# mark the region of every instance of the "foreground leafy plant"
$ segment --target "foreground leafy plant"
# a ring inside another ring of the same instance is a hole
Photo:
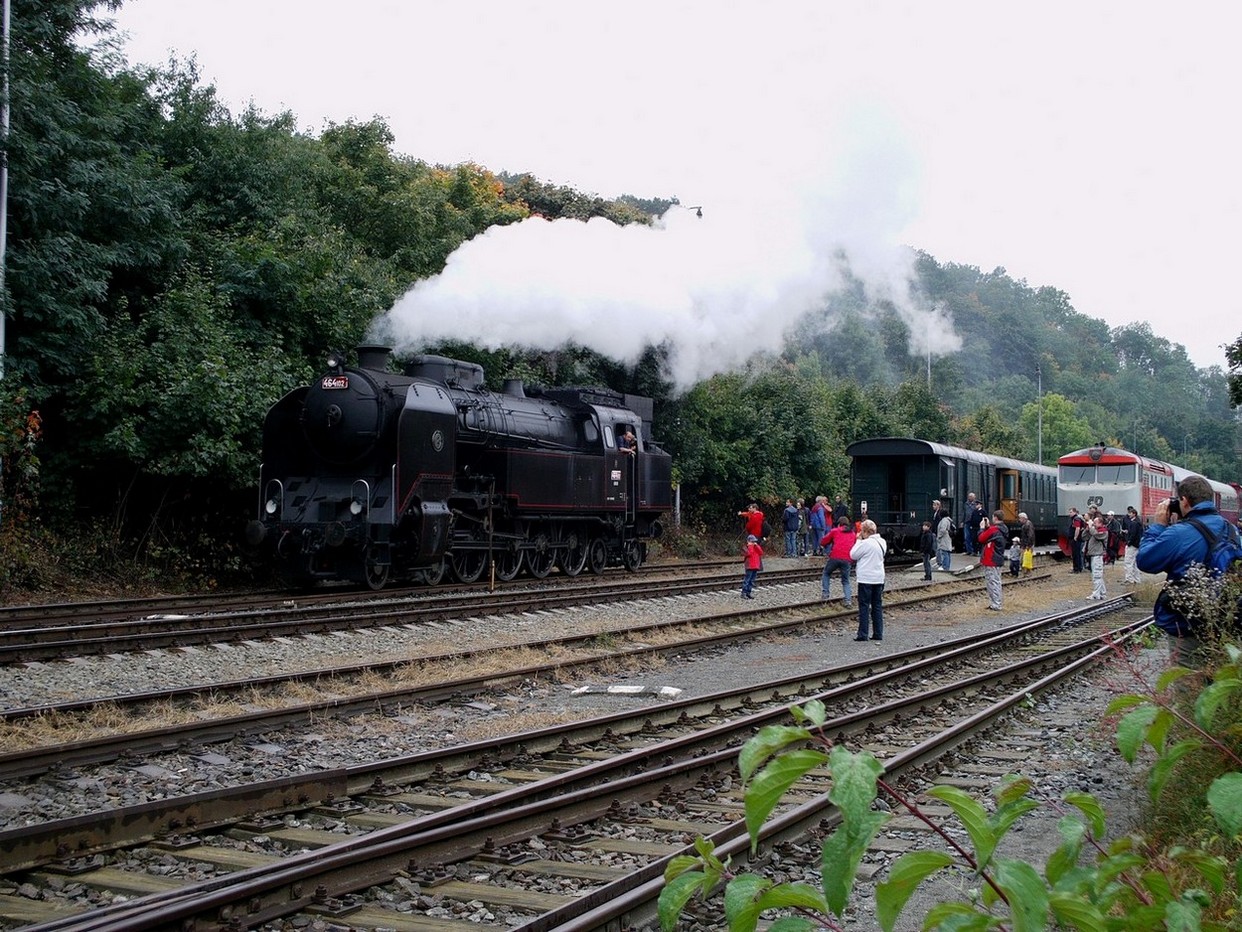
[[[1033,786],[1027,777],[1007,776],[995,791],[992,811],[962,790],[944,785],[927,792],[951,808],[969,836],[971,848],[963,846],[883,778],[883,767],[871,753],[850,753],[823,734],[826,712],[818,700],[790,709],[796,725],[763,727],[743,748],[739,757],[751,853],[756,852],[764,825],[788,789],[809,771],[826,766],[833,776],[829,797],[840,813],[840,823],[822,844],[819,888],[805,883],[777,883],[756,873],[734,873],[706,838],[696,841],[696,855],[675,858],[668,867],[658,909],[662,928],[670,931],[695,895],[708,899],[724,882],[724,911],[730,932],[751,932],[766,912],[781,911],[770,932],[809,932],[814,929],[840,929],[862,856],[891,815],[872,807],[880,790],[929,827],[949,849],[910,851],[896,860],[875,892],[876,916],[883,930],[891,932],[918,886],[941,871],[966,871],[975,878],[978,892],[967,899],[938,903],[924,916],[922,928],[981,931],[992,929],[1041,930],[1051,925],[1089,932],[1226,929],[1203,913],[1228,893],[1234,905],[1242,878],[1242,859],[1233,863],[1201,847],[1180,846],[1157,852],[1133,835],[1105,844],[1106,816],[1097,798],[1085,793],[1067,793],[1058,807],[1061,843],[1040,870],[1025,861],[997,856],[999,843],[1021,817],[1042,805],[1030,796]],[[1116,698],[1108,714],[1126,711],[1117,728],[1118,747],[1131,764],[1145,744],[1157,754],[1148,785],[1154,801],[1160,794],[1177,762],[1195,753],[1221,756],[1229,765],[1208,789],[1208,805],[1217,826],[1232,840],[1242,829],[1242,760],[1211,730],[1218,711],[1242,692],[1238,648],[1227,647],[1228,659],[1196,700],[1192,719],[1179,714],[1170,698],[1170,687],[1193,672],[1180,667],[1163,674],[1155,689]],[[1190,736],[1170,743],[1173,727],[1184,726]],[[1226,727],[1226,736],[1236,740],[1235,729]]]

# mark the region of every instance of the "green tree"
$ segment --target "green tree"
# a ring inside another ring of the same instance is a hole
[[[1155,376],[1193,377],[1194,368],[1183,346],[1173,344],[1166,339],[1155,335],[1149,322],[1144,321],[1115,328],[1111,331],[1111,342],[1119,367],[1126,369],[1136,369]]]
[[[845,310],[833,329],[814,338],[813,344],[821,358],[824,372],[834,379],[853,381],[862,385],[885,385],[888,381],[888,365],[885,357],[884,346],[874,327],[857,311]]]
[[[763,441],[777,486],[778,498],[798,497],[833,481],[835,471],[846,464],[827,452],[840,447],[839,437],[828,413],[831,409],[831,393],[823,380],[801,378],[795,370],[782,368],[762,374],[752,385],[750,394],[757,409],[765,413],[766,426]]]
[[[941,402],[951,408],[959,406],[963,388],[963,379],[960,360],[953,356],[944,356],[932,360],[932,389]]]
[[[929,390],[924,382],[908,381],[898,387],[893,398],[893,416],[898,425],[895,432],[938,443],[948,443],[950,435],[950,413]]]
[[[741,374],[715,376],[686,392],[677,417],[669,426],[669,440],[688,502],[693,507],[696,503],[705,517],[720,521],[751,499],[770,504],[776,501],[780,493],[765,467],[762,413],[755,410],[746,395],[746,380]]]
[[[769,506],[793,497],[820,494],[842,487],[848,474],[848,460],[844,453],[849,425],[839,416],[844,408],[855,418],[868,418],[873,410],[853,385],[836,393],[818,378],[809,378],[794,368],[777,368],[752,377],[741,374],[718,375],[693,388],[669,411],[669,419],[658,427],[677,465],[686,504],[715,526],[725,526],[740,506],[753,500]]]
[[[619,202],[653,218],[661,216],[672,206],[682,206],[677,198],[642,198],[628,194],[624,194],[616,198]]]
[[[293,114],[265,116],[251,108],[235,119],[200,82],[194,62],[132,72],[107,44],[86,44],[106,33],[91,11],[115,9],[117,3],[64,0],[18,0],[14,16],[12,170],[9,295],[11,346],[8,377],[28,385],[46,420],[45,472],[59,483],[59,514],[123,509],[104,499],[158,476],[171,500],[183,500],[191,483],[199,496],[228,493],[253,481],[259,426],[266,408],[326,350],[360,341],[374,318],[417,279],[440,270],[452,250],[489,226],[526,217],[526,209],[507,200],[498,178],[474,165],[438,168],[391,152],[392,135],[380,121],[329,127],[319,139],[299,131]],[[153,514],[134,514],[135,527],[149,527]],[[235,535],[236,515],[220,533]]]
[[[872,437],[892,435],[897,430],[887,412],[889,396],[880,389],[865,390],[857,383],[850,381],[840,381],[833,384],[831,417],[843,448],[854,441]]]
[[[1242,335],[1235,342],[1226,347],[1226,358],[1229,368],[1228,386],[1229,398],[1229,403],[1232,408],[1242,407]]]
[[[503,182],[488,171],[470,163],[445,168],[393,153],[393,134],[378,118],[365,123],[350,122],[329,127],[321,137],[324,153],[334,166],[316,185],[333,221],[356,238],[376,257],[391,260],[407,282],[441,271],[449,254],[465,241],[493,225],[510,223],[529,216],[529,209],[507,197]]]
[[[77,378],[84,352],[93,346],[115,311],[119,298],[138,299],[149,283],[183,258],[187,251],[178,216],[181,182],[166,172],[153,155],[161,118],[144,81],[129,73],[98,66],[82,42],[106,31],[92,11],[115,9],[119,3],[88,0],[14,0],[11,36],[11,127],[7,149],[10,182],[5,310],[8,322],[6,371],[31,379],[40,397]],[[60,435],[56,405],[44,406],[51,434]],[[116,64],[104,49],[104,64]]]
[[[910,339],[910,328],[907,323],[890,303],[885,302],[878,309],[878,333],[882,344],[886,362],[890,371],[908,376],[912,360],[909,349]]]
[[[249,347],[233,324],[225,300],[200,279],[192,277],[151,304],[150,309],[135,322],[121,321],[101,335],[84,370],[85,379],[69,395],[86,438],[81,446],[92,473],[113,462],[118,472],[221,481],[227,487],[242,487],[254,481],[261,421],[252,416],[311,374],[309,370],[295,370],[277,346]]]
[[[621,225],[637,222],[648,223],[677,201],[641,201],[631,196],[608,200],[592,194],[584,194],[566,186],[556,185],[541,181],[529,173],[513,174],[502,173],[499,177],[504,187],[505,199],[534,215],[550,219],[571,219],[586,220],[596,217],[603,217]]]
[[[953,426],[954,444],[969,449],[996,455],[1019,458],[1022,444],[1019,434],[996,406],[988,405],[956,421]]]
[[[1061,455],[1090,446],[1100,438],[1094,436],[1090,426],[1086,419],[1078,415],[1072,402],[1057,393],[1048,393],[1042,397],[1042,451],[1045,465],[1055,465]],[[1022,407],[1018,423],[1018,434],[1021,440],[1017,456],[1030,461],[1036,461],[1040,432],[1040,404],[1033,402]]]

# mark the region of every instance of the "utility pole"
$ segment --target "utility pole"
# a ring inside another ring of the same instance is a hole
[[[2,96],[0,100],[0,380],[4,377],[6,351],[5,336],[7,299],[5,271],[7,240],[8,147],[10,126],[10,0],[3,0],[2,19],[0,26],[2,30],[2,46],[0,50],[0,68],[4,82]]]
[[[930,312],[926,316],[925,320],[926,342],[926,366],[927,386],[929,394],[931,393],[932,383],[932,353],[931,340],[932,316]],[[937,311],[942,306],[939,302],[935,307]]]
[[[1041,466],[1043,465],[1042,448],[1042,372],[1041,367],[1037,362],[1037,402],[1038,406],[1037,433],[1037,461]]]

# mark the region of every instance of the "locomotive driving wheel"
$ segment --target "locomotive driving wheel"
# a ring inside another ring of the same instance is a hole
[[[587,566],[592,574],[601,575],[607,567],[608,557],[607,546],[602,538],[596,538],[590,542],[587,548]]]
[[[454,576],[462,583],[472,583],[477,581],[483,574],[487,567],[488,557],[487,551],[481,550],[465,550],[452,553],[451,566]]]
[[[427,567],[422,571],[423,579],[426,585],[433,586],[439,585],[445,578],[447,570],[447,561],[442,559]]]
[[[510,581],[517,577],[523,564],[523,559],[520,550],[498,550],[494,555],[494,561],[496,577],[503,581]]]
[[[549,574],[555,563],[555,550],[547,534],[541,533],[534,538],[534,549],[525,551],[524,558],[527,570],[532,577],[542,579]]]
[[[584,534],[576,530],[572,530],[565,536],[563,549],[558,554],[557,562],[561,570],[566,576],[573,577],[581,573],[586,564],[588,553],[588,541]]]
[[[622,549],[622,561],[626,570],[630,572],[637,572],[643,561],[643,548],[641,543],[636,540],[631,540],[624,543]]]
[[[386,562],[381,562],[381,556],[376,548],[369,548],[364,555],[363,564],[363,579],[368,588],[374,591],[378,591],[384,588],[389,578],[390,565]]]

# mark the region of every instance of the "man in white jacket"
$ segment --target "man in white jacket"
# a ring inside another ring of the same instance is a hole
[[[885,582],[885,567],[884,563],[887,547],[886,542],[878,532],[876,524],[869,519],[862,522],[857,540],[850,552],[850,559],[856,562],[855,571],[859,617],[856,641],[868,641],[868,622],[870,622],[870,639],[880,641],[883,637],[883,612],[882,599]]]

